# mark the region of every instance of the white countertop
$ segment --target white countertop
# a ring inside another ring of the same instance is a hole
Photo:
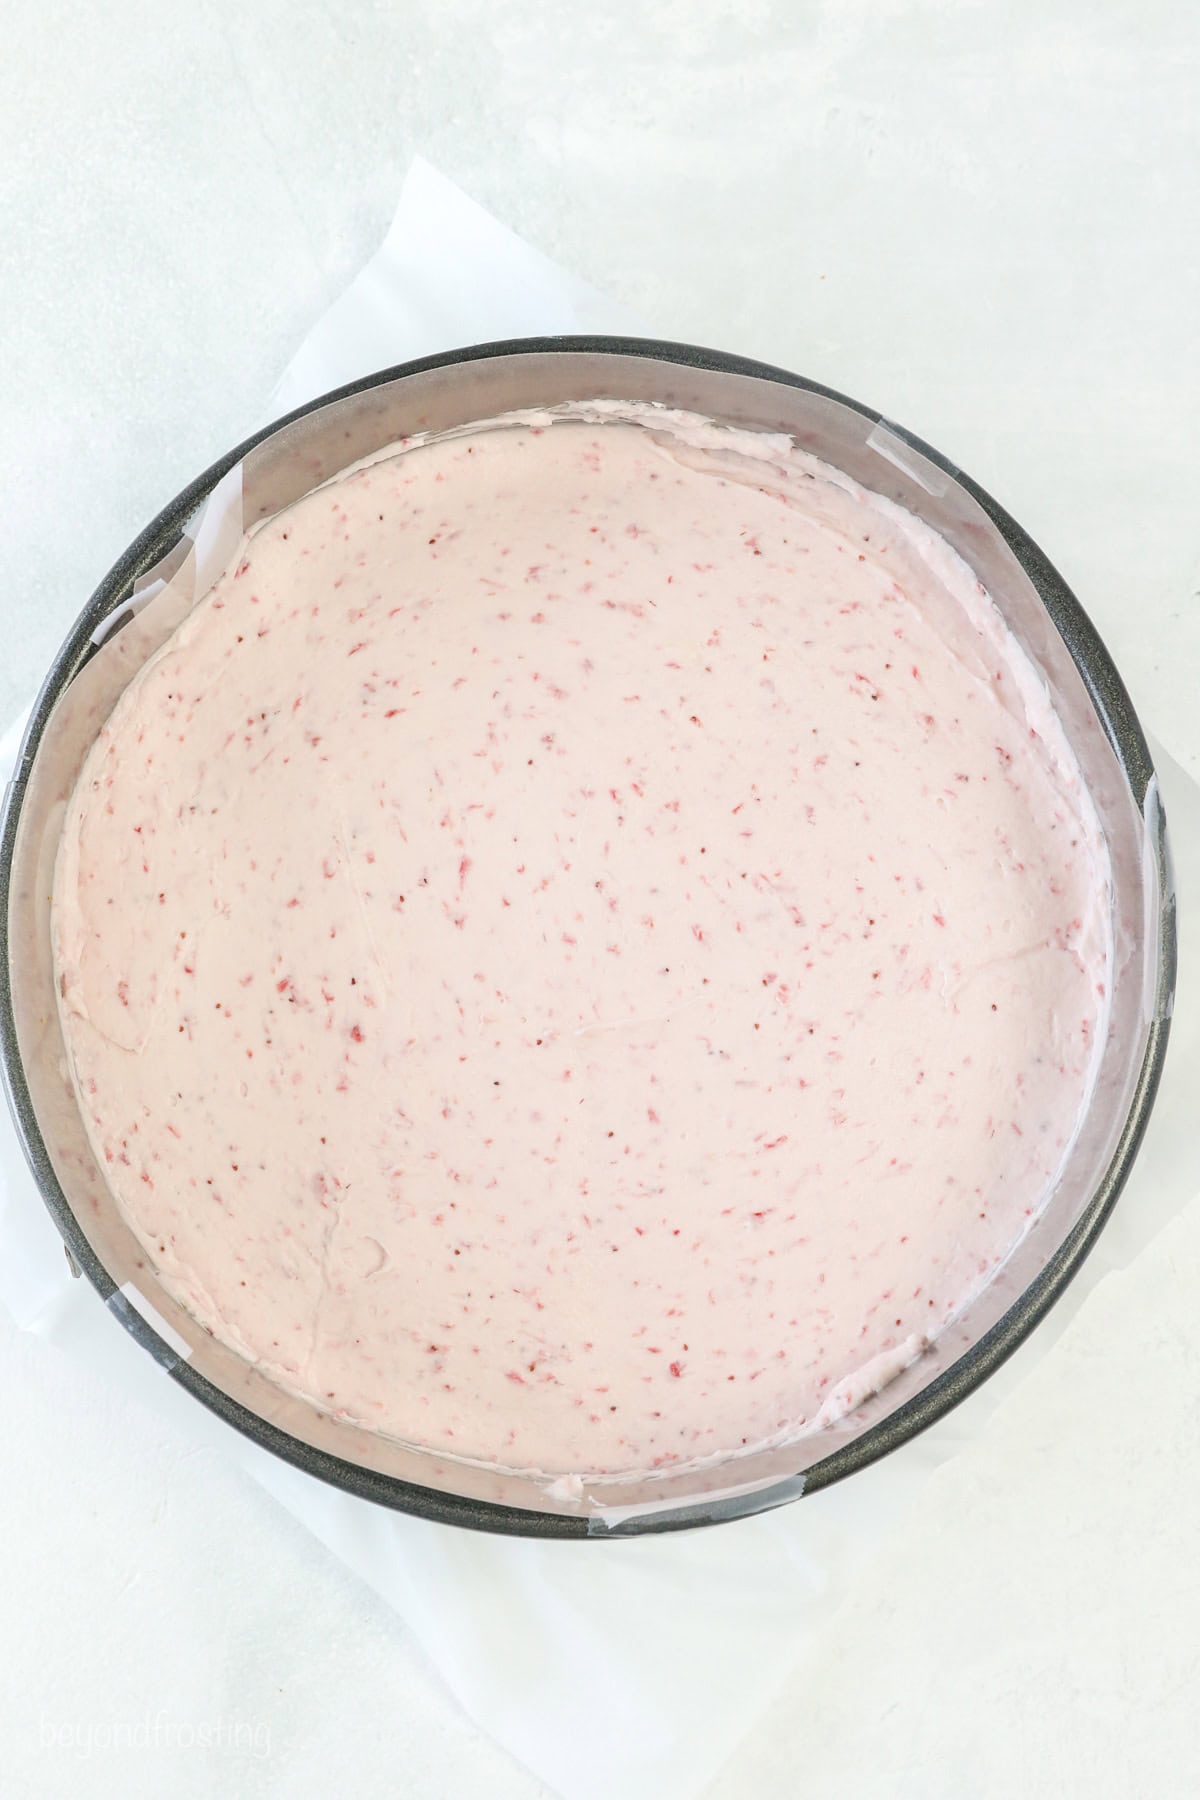
[[[1171,0],[934,5],[916,0],[678,0],[571,7],[540,0],[349,3],[114,0],[104,8],[14,0],[0,75],[0,311],[6,352],[0,438],[0,726],[27,700],[71,620],[118,551],[185,482],[251,428],[296,342],[383,236],[412,153],[420,151],[534,243],[674,336],[756,354],[857,396],[934,443],[993,492],[1041,542],[1095,617],[1151,730],[1186,768],[1200,775],[1200,522],[1200,19]],[[709,1798],[1073,1795],[1105,1800],[1200,1793],[1200,1583],[1193,1531],[1200,1466],[1200,1205],[1192,1204],[1124,1274],[1112,1275],[883,1549]],[[6,1474],[0,1485],[0,1753],[13,1796],[476,1796],[529,1800],[548,1791],[462,1717],[399,1620],[249,1480],[38,1340],[0,1323]],[[104,1747],[113,1721],[163,1717],[156,1739],[124,1754]],[[182,1725],[254,1729],[250,1749],[192,1744]]]

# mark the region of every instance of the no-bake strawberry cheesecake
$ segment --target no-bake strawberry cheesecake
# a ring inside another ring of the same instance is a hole
[[[1045,684],[964,562],[919,520],[786,441],[652,408],[596,401],[395,444],[264,522],[118,702],[84,766],[62,833],[52,911],[62,1022],[86,1128],[116,1200],[167,1289],[214,1336],[321,1409],[439,1453],[560,1478],[672,1469],[817,1431],[895,1375],[987,1283],[1046,1203],[1086,1105],[1106,1022],[1111,870],[1097,818]]]

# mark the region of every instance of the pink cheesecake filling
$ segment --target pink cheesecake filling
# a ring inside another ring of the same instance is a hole
[[[594,404],[394,446],[255,528],[222,578],[124,693],[86,762],[64,826],[53,899],[62,1020],[82,1112],[115,1199],[169,1291],[216,1337],[321,1409],[438,1452],[559,1477],[673,1468],[819,1429],[905,1366],[989,1280],[1046,1202],[1085,1107],[1104,1027],[1111,950],[1108,857],[1094,810],[1046,689],[964,562],[918,520],[786,443],[656,411]]]

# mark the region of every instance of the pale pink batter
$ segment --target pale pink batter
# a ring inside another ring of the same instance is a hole
[[[815,1428],[891,1375],[989,1278],[1041,1206],[1077,1124],[1104,1019],[1109,952],[1107,855],[1076,765],[1038,679],[962,562],[914,519],[780,441],[598,406],[398,448],[314,492],[252,534],[228,572],[125,693],[87,761],[64,830],[54,897],[63,1020],[87,1126],[117,1200],[169,1288],[213,1334],[325,1409],[439,1451],[553,1475],[662,1469]]]

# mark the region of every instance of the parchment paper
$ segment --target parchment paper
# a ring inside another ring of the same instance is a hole
[[[1200,1188],[1193,1101],[1200,1075],[1200,1011],[1185,960],[1163,1089],[1138,1166],[1096,1253],[1046,1325],[976,1396],[933,1431],[840,1486],[767,1515],[699,1532],[630,1541],[545,1543],[492,1538],[401,1517],[326,1488],[243,1440],[177,1389],[117,1325],[85,1282],[73,1279],[5,1114],[0,1117],[0,1297],[22,1327],[48,1337],[240,1464],[401,1613],[471,1717],[567,1800],[690,1800],[717,1771],[761,1714],[885,1533],[919,1501],[929,1471],[986,1430],[992,1408],[1039,1362],[1053,1359],[1056,1339],[1108,1270],[1128,1264]],[[370,370],[459,344],[513,336],[582,331],[670,335],[671,320],[645,325],[526,245],[423,161],[409,172],[393,225],[380,251],[307,337],[263,410],[264,421]],[[1200,905],[1200,790],[1160,752],[1159,773],[1175,847],[1181,915]],[[234,479],[193,529],[197,590],[220,568],[240,516],[240,484]],[[20,720],[0,743],[0,780],[11,772],[23,725]],[[157,591],[153,571],[136,598],[143,602]]]

